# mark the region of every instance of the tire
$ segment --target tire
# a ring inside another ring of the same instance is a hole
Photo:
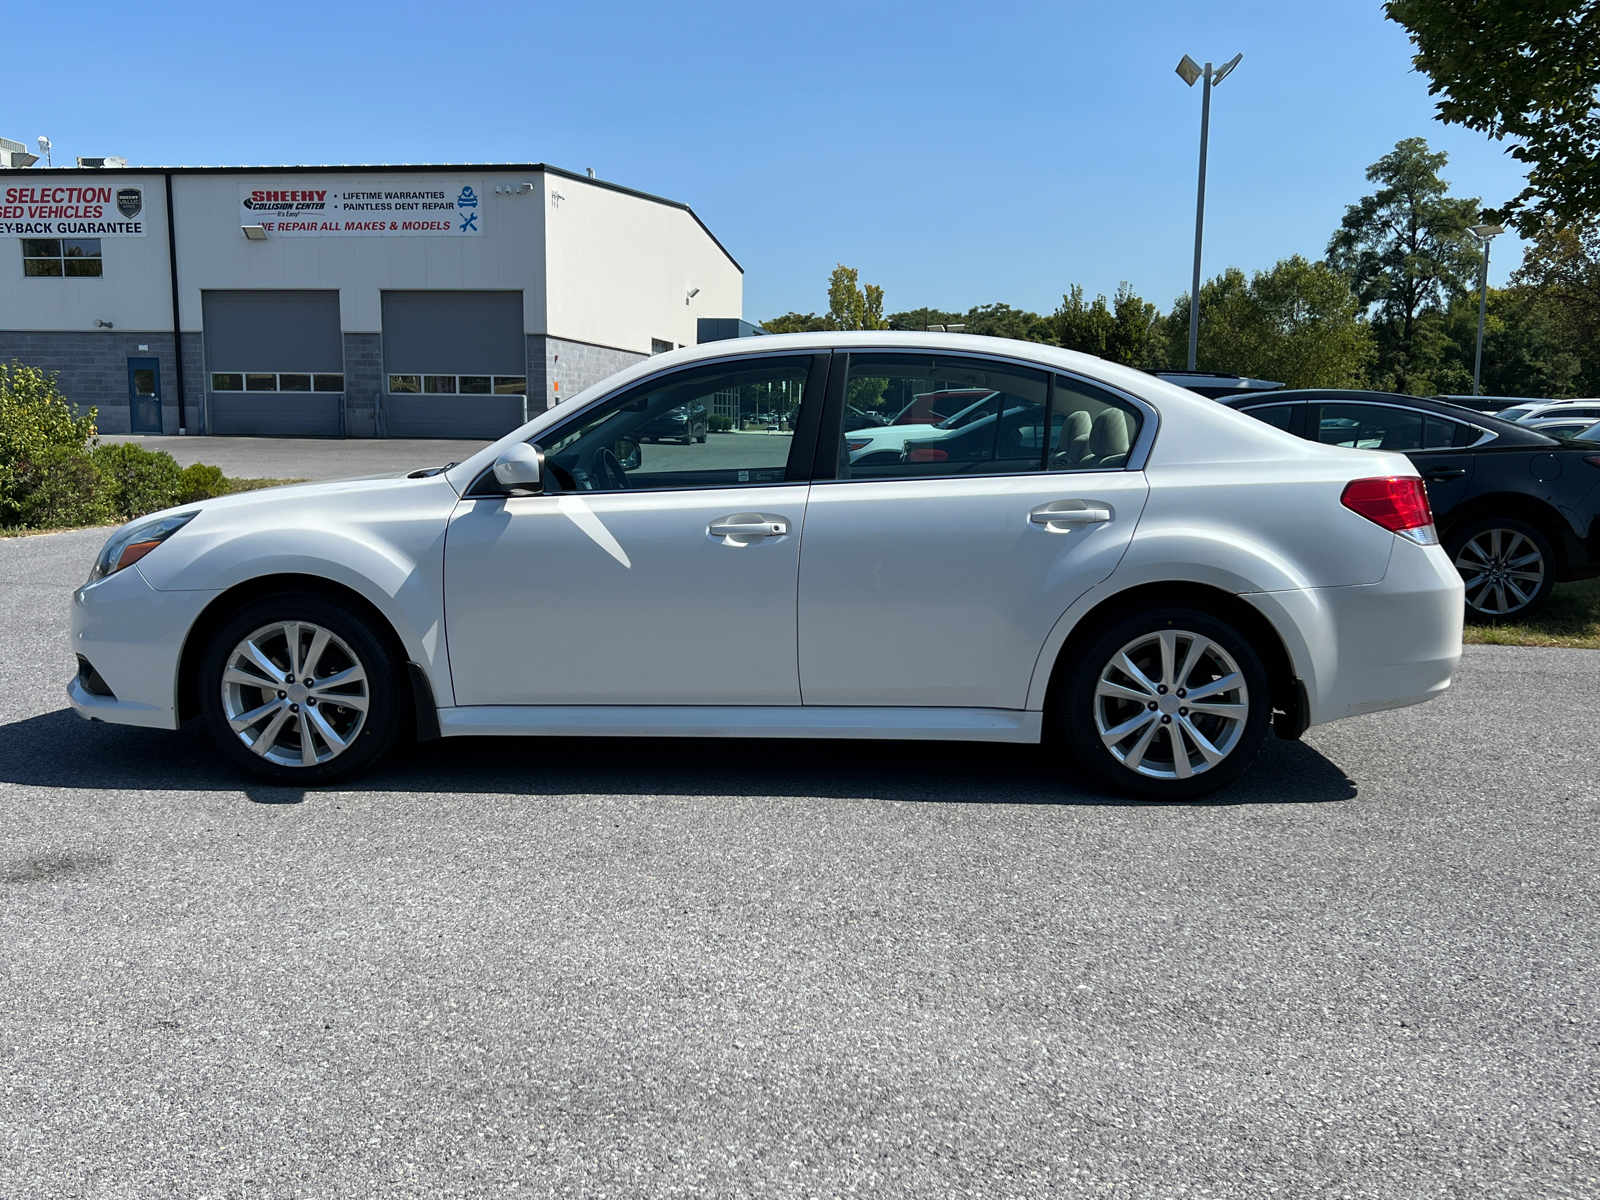
[[[201,661],[199,687],[203,719],[209,734],[225,756],[243,769],[275,784],[313,786],[349,777],[372,765],[390,749],[399,731],[408,687],[400,664],[386,642],[367,622],[322,596],[286,592],[251,603],[226,622],[213,637]],[[299,646],[298,663],[290,657],[291,629]],[[305,669],[316,673],[309,689],[302,679]],[[254,714],[260,716],[236,729],[233,724]]]
[[[1256,757],[1268,727],[1271,708],[1266,671],[1257,652],[1236,628],[1202,609],[1166,605],[1120,617],[1092,636],[1069,666],[1060,691],[1056,718],[1070,748],[1093,777],[1115,790],[1149,800],[1187,800],[1215,790],[1236,779]],[[1218,711],[1195,713],[1201,705],[1182,704],[1198,686],[1237,676],[1228,690],[1202,692],[1199,698]],[[1139,679],[1120,665],[1124,655],[1145,672]],[[1168,665],[1162,666],[1164,641]]]
[[[703,444],[707,441],[708,432],[708,428],[703,428],[699,434],[695,439],[698,443]]]
[[[1445,549],[1467,587],[1465,615],[1469,621],[1486,624],[1525,620],[1537,614],[1549,602],[1556,580],[1556,560],[1549,540],[1536,527],[1515,518],[1486,518],[1452,532]]]

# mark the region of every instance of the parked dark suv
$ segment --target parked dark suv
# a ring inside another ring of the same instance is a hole
[[[1300,437],[1329,444],[1406,453],[1424,479],[1443,544],[1466,584],[1467,616],[1481,622],[1528,618],[1546,603],[1556,582],[1600,576],[1600,443],[1557,439],[1517,424],[1441,401],[1393,394],[1343,389],[1286,391],[1229,397],[1220,401]]]
[[[705,443],[708,431],[708,414],[703,404],[694,403],[678,406],[668,410],[639,428],[635,436],[641,440],[657,442],[667,439],[677,440],[686,445],[694,442]]]

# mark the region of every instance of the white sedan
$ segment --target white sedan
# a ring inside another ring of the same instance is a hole
[[[1062,780],[1086,778],[1153,799],[1188,798],[1231,781],[1251,762],[1269,729],[1292,739],[1310,725],[1429,700],[1447,688],[1461,651],[1462,582],[1437,543],[1424,487],[1406,457],[1310,443],[1140,372],[1034,344],[967,336],[882,332],[783,336],[699,346],[646,359],[456,465],[395,477],[306,485],[221,498],[156,514],[116,531],[73,598],[71,634],[80,667],[67,692],[83,717],[165,730],[199,717],[226,756],[267,779],[305,787],[371,766],[402,736],[547,735],[938,739],[1060,744]],[[852,465],[844,421],[848,397],[870,389],[886,408],[938,389],[977,386],[1002,394],[1001,419],[970,425],[929,452]],[[751,410],[775,394],[800,398],[792,430],[683,446],[640,445],[633,432],[677,405],[730,401]]]

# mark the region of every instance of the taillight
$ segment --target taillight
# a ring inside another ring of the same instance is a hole
[[[1438,544],[1430,505],[1423,481],[1416,477],[1383,477],[1354,480],[1347,484],[1341,496],[1341,502],[1345,507],[1391,531],[1423,545]]]

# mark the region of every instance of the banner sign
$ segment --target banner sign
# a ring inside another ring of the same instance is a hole
[[[426,180],[400,184],[328,181],[302,176],[279,183],[251,183],[240,187],[241,225],[259,225],[268,237],[384,236],[389,237],[444,237],[481,236],[483,232],[482,183],[441,182]]]
[[[112,183],[56,185],[52,183],[6,186],[0,189],[0,236],[116,238],[120,237],[147,237],[144,186]]]

